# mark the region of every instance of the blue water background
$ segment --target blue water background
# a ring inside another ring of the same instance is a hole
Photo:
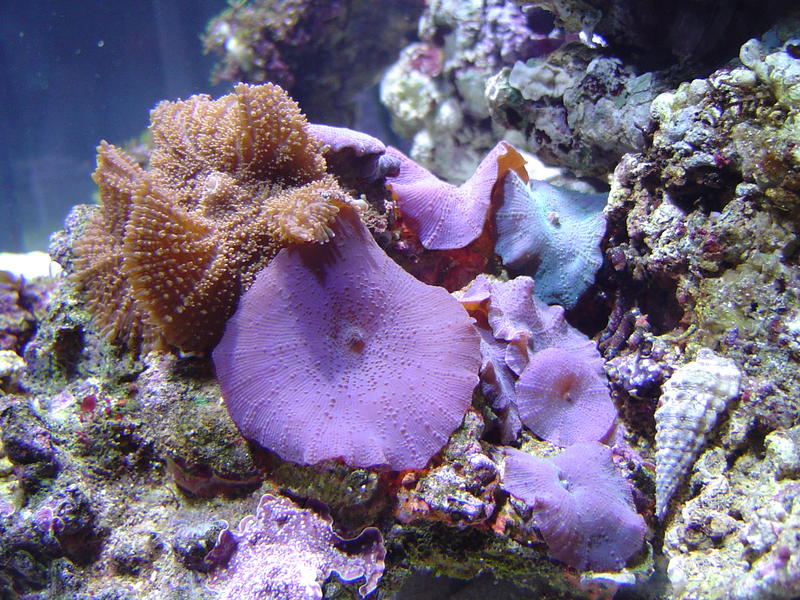
[[[101,138],[117,144],[139,136],[149,123],[149,111],[160,99],[184,97],[197,92],[218,93],[226,86],[211,87],[209,77],[214,58],[203,55],[200,37],[208,20],[227,6],[223,0],[151,0],[147,1],[97,0],[36,0],[12,2],[5,0],[0,4],[0,251],[46,250],[48,235],[61,227],[64,217],[74,204],[91,202],[95,187],[90,178],[95,165],[95,149]]]

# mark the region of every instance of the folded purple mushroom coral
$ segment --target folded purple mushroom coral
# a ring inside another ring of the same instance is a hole
[[[543,459],[512,448],[505,449],[506,457],[503,485],[506,490],[533,509],[533,521],[540,531],[552,556],[576,569],[602,571],[622,569],[628,560],[641,549],[646,531],[644,520],[635,510],[630,487],[613,465],[611,449],[601,443],[591,442],[572,445],[552,459]]]
[[[522,177],[527,177],[524,170],[524,158],[507,142],[499,142],[483,159],[472,176],[459,187],[441,180],[398,150],[390,146],[387,150],[387,155],[396,158],[399,163],[399,173],[387,177],[386,182],[398,204],[398,208],[408,226],[418,237],[423,247],[429,250],[450,250],[463,248],[478,238],[483,232],[495,187],[509,171],[515,171]]]
[[[349,152],[355,158],[354,162],[358,169],[358,176],[367,181],[376,181],[388,175],[397,174],[399,167],[399,159],[386,153],[386,146],[378,139],[362,132],[342,127],[337,127],[320,124],[308,124],[308,132],[322,143],[327,161],[337,162],[334,156]]]
[[[308,509],[302,509],[286,498],[265,494],[261,499],[255,513],[244,518],[235,530],[223,530],[216,545],[205,558],[213,570],[206,584],[209,589],[219,594],[219,600],[318,600],[323,597],[321,585],[333,573],[347,583],[364,577],[365,582],[358,590],[362,597],[370,593],[376,588],[384,570],[385,550],[380,532],[374,528],[367,528],[354,540],[343,540],[332,530],[331,521]]]
[[[500,417],[501,440],[507,444],[518,436],[521,421],[539,437],[562,446],[582,441],[598,441],[604,439],[613,426],[616,414],[603,369],[603,361],[593,342],[566,322],[563,309],[558,306],[548,306],[534,296],[534,281],[527,277],[518,277],[509,281],[493,280],[481,274],[469,287],[455,295],[477,322],[482,338],[481,350],[483,358],[481,373],[482,388]]]
[[[380,249],[353,209],[344,206],[332,226],[334,236],[327,244],[283,249],[258,276],[243,297],[212,357],[229,413],[243,436],[278,454],[282,459],[306,465],[337,458],[354,467],[384,466],[392,470],[422,469],[461,423],[470,403],[480,364],[479,337],[463,307],[442,288],[426,285],[406,273]]]

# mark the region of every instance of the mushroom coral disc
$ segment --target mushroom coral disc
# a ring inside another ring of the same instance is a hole
[[[380,249],[352,209],[344,207],[332,226],[334,237],[325,245],[284,248],[260,273],[243,297],[212,357],[228,410],[243,435],[291,462],[306,464],[337,458],[354,467],[383,466],[396,470],[423,468],[461,422],[470,402],[480,364],[479,338],[466,311],[444,289],[423,284],[404,271]]]
[[[611,449],[597,442],[574,444],[552,459],[543,459],[512,448],[505,449],[504,488],[532,508],[534,522],[543,535],[552,556],[580,570],[618,570],[624,567],[627,560],[642,548],[646,529],[644,520],[636,511],[630,487],[614,466]]]
[[[495,188],[510,170],[527,180],[524,168],[525,160],[510,144],[501,141],[486,155],[470,178],[460,186],[455,186],[441,180],[398,150],[392,147],[387,147],[387,156],[397,160],[398,172],[387,177],[386,183],[398,205],[399,210],[411,230],[418,235],[422,246],[430,250],[447,250],[463,248],[478,238],[484,229]]]

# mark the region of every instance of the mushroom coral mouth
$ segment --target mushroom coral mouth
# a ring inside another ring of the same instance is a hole
[[[384,466],[393,470],[422,469],[460,424],[470,403],[480,364],[479,338],[466,311],[442,288],[422,284],[397,265],[380,249],[353,209],[344,206],[332,227],[334,237],[325,245],[285,248],[262,270],[243,297],[212,357],[229,413],[243,435],[291,462],[310,464],[338,457],[351,467]]]

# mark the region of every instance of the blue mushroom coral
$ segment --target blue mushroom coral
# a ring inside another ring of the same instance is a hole
[[[586,194],[553,186],[545,182],[532,180],[527,184],[513,172],[506,176],[502,203],[495,214],[497,238],[495,249],[505,265],[519,274],[530,275],[536,280],[536,295],[549,304],[559,304],[568,309],[574,307],[582,293],[593,283],[596,272],[602,261],[600,242],[605,232],[605,221],[602,211],[606,203],[607,194]]]

